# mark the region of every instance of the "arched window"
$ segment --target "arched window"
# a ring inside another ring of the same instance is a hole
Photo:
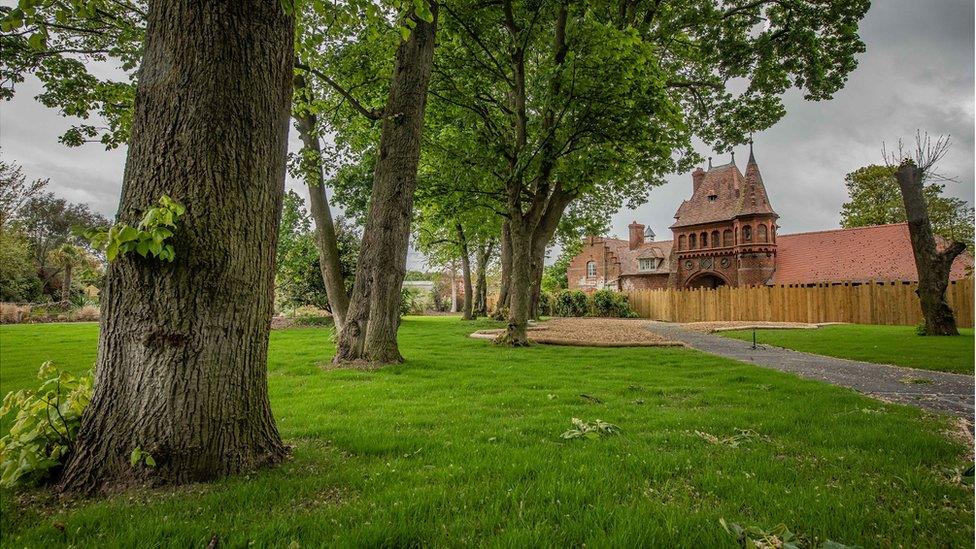
[[[721,246],[720,239],[720,233],[716,230],[711,233],[711,247],[716,248]]]
[[[689,235],[689,249],[694,249],[697,247],[696,244],[696,238],[697,240],[696,234],[693,233]]]
[[[700,235],[700,247],[703,249],[708,247],[708,233],[703,231]]]
[[[764,243],[768,242],[768,231],[766,225],[760,224],[757,228],[757,235],[758,241]]]
[[[733,234],[731,230],[727,229],[723,233],[723,246],[729,247],[734,245],[733,238]]]
[[[596,277],[597,272],[596,265],[596,261],[589,261],[586,266],[587,277]]]
[[[751,226],[747,225],[746,225],[744,226],[743,227],[743,241],[746,242],[751,242],[752,240],[752,231]]]
[[[775,224],[772,224],[770,228],[771,238],[772,236],[771,240],[774,244],[776,241],[776,228],[777,228]]]
[[[678,247],[679,251],[687,249],[687,237],[684,235],[680,235],[679,238],[678,243]]]

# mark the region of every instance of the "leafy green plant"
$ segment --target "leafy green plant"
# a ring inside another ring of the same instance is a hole
[[[13,487],[37,484],[50,478],[51,474],[62,466],[70,453],[81,422],[82,413],[91,400],[93,379],[91,375],[75,376],[55,368],[51,362],[44,362],[36,375],[42,381],[36,392],[28,389],[8,393],[4,398],[0,412],[0,419],[15,413],[15,418],[8,434],[0,439],[0,487]]]
[[[799,549],[807,547],[821,549],[861,549],[856,545],[848,545],[830,540],[825,541],[819,545],[806,543],[790,530],[785,524],[781,523],[768,530],[753,526],[745,527],[735,523],[727,523],[723,517],[718,520],[726,532],[735,537],[740,547],[747,549]]]
[[[586,294],[579,290],[565,290],[558,293],[556,296],[553,312],[558,316],[567,317],[581,317],[587,315],[589,308],[588,300]]]
[[[758,441],[767,440],[767,438],[753,430],[749,429],[736,429],[735,434],[725,437],[718,437],[709,433],[695,430],[695,434],[707,442],[711,444],[728,446],[734,448],[746,443]]]
[[[602,289],[593,293],[590,299],[592,304],[591,309],[593,316],[600,317],[629,318],[636,318],[637,314],[631,309],[627,295],[622,293],[607,289]]]
[[[566,431],[561,435],[561,438],[568,439],[575,439],[580,438],[595,439],[604,436],[614,435],[620,432],[620,428],[615,425],[597,419],[590,423],[577,418],[572,418],[573,428]]]
[[[147,467],[153,468],[157,465],[152,455],[147,452],[143,451],[140,447],[136,447],[130,454],[130,464],[132,467],[136,467],[141,463]]]
[[[172,261],[175,257],[175,249],[168,241],[177,227],[177,221],[186,211],[185,206],[165,195],[161,195],[157,206],[149,207],[136,228],[124,223],[117,223],[107,230],[101,229],[92,229],[82,232],[94,248],[104,251],[107,259],[111,261],[124,254],[134,252],[144,257],[151,255],[165,261]]]

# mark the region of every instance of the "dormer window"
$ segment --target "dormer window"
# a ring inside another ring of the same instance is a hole
[[[639,271],[652,271],[657,269],[657,259],[653,258],[649,258],[645,259],[638,259],[638,267]]]

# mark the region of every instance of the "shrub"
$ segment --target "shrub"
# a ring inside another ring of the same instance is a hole
[[[0,323],[5,324],[10,324],[22,322],[25,318],[29,316],[31,306],[27,305],[20,306],[13,303],[0,303]]]
[[[565,290],[558,293],[556,297],[553,311],[557,316],[570,317],[579,317],[586,316],[588,312],[589,306],[587,297],[585,293],[579,290]]]
[[[81,415],[91,399],[93,379],[90,374],[77,377],[55,368],[51,362],[45,362],[39,369],[37,376],[42,382],[36,391],[24,390],[9,393],[4,397],[0,413],[0,418],[6,418],[13,413],[14,419],[8,434],[0,439],[0,487],[12,487],[36,484],[50,479],[64,464],[70,452],[81,422]]]
[[[538,310],[538,314],[541,316],[552,316],[554,313],[554,303],[555,299],[551,293],[542,290],[539,297]]]
[[[602,317],[629,318],[634,318],[638,316],[630,309],[628,297],[624,294],[607,289],[595,291],[591,298],[592,307],[591,308],[593,316]]]
[[[99,318],[99,310],[97,307],[90,305],[84,305],[73,312],[72,317],[73,321],[97,321]]]

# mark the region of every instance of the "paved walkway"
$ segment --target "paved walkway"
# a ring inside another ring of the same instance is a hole
[[[972,423],[974,414],[974,377],[970,376],[827,357],[765,345],[753,350],[751,342],[682,329],[679,325],[653,321],[648,328],[653,332],[684,343],[693,349],[782,371],[794,373],[803,377],[825,381],[886,400],[966,418]],[[930,380],[923,383],[906,383],[903,379]]]

